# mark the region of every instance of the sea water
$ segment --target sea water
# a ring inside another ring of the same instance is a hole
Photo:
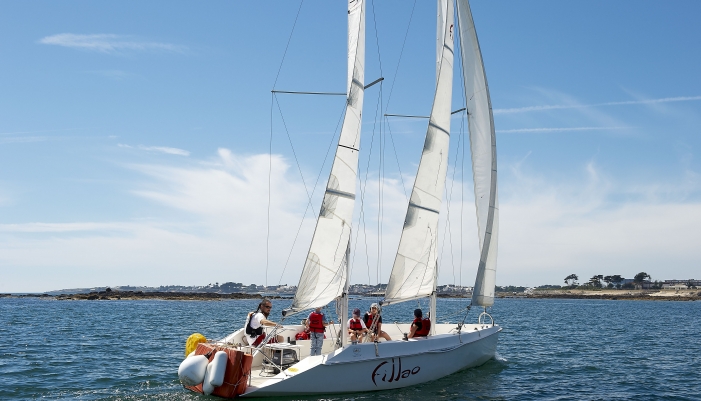
[[[503,329],[499,336],[496,358],[479,367],[465,370],[436,381],[398,390],[318,397],[292,397],[286,399],[374,400],[701,400],[701,302],[628,301],[529,299],[498,299],[490,312]],[[199,332],[210,338],[220,338],[242,326],[247,312],[255,308],[258,300],[198,301],[61,301],[42,299],[6,299],[0,299],[0,400],[203,400],[209,398],[184,390],[177,380],[177,369],[183,358],[185,341],[191,333]],[[460,299],[438,299],[438,320],[458,323],[463,320],[468,301]],[[409,322],[417,302],[409,302],[384,308],[383,315],[385,326],[395,321]],[[373,299],[351,299],[350,307],[367,311]],[[279,321],[280,311],[290,300],[275,300],[271,319]],[[473,308],[465,322],[474,323],[479,312]],[[305,316],[296,315],[287,321],[297,323]],[[326,310],[329,317],[334,317],[334,310]]]

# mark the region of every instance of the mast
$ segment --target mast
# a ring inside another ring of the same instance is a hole
[[[450,135],[450,117],[452,97],[453,69],[453,60],[454,4],[453,0],[438,0],[438,52],[440,59],[437,76],[436,89],[422,154],[407,211],[397,253],[383,301],[384,305],[430,296],[435,293],[437,270],[437,251],[438,221],[446,178]],[[435,320],[435,311],[430,318]]]
[[[484,65],[468,0],[457,0],[458,16],[461,52],[465,87],[466,106],[468,113],[468,120],[479,240],[480,256],[475,284],[473,291],[472,304],[485,307],[492,306],[494,302],[498,240],[498,223],[499,219],[498,206],[497,179],[496,141],[492,109]]]
[[[348,316],[348,300],[349,284],[348,280],[346,280],[343,293],[340,300],[341,304],[341,314],[340,318],[341,336],[341,347],[348,342],[348,332],[347,328]],[[350,263],[350,240],[349,240],[346,252],[346,277],[349,277]]]
[[[350,241],[351,225],[355,200],[361,121],[364,93],[365,35],[365,0],[348,0],[348,64],[347,97],[344,119],[335,155],[314,234],[291,308],[283,311],[284,316],[305,310],[324,306],[342,296],[347,286],[347,245]]]

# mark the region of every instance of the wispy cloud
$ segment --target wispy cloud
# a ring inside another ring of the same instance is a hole
[[[0,144],[19,143],[25,143],[42,142],[50,139],[49,137],[43,136],[19,136],[17,137],[0,137]]]
[[[113,231],[117,230],[122,231],[133,229],[133,225],[126,223],[103,223],[88,222],[84,223],[34,223],[12,224],[0,224],[0,232],[27,233],[61,233],[74,232],[97,231]]]
[[[135,147],[130,145],[120,143],[116,146],[123,148],[133,149],[137,149],[147,151],[157,152],[175,155],[184,156],[189,156],[190,152],[186,150],[171,147],[155,146],[149,146],[139,145]]]
[[[620,130],[629,129],[629,127],[564,127],[560,128],[529,128],[513,129],[497,130],[496,133],[527,133],[550,132],[587,131],[599,131]]]
[[[182,53],[187,50],[187,46],[178,45],[167,43],[139,40],[129,35],[103,34],[82,34],[63,33],[45,37],[39,40],[40,44],[54,45],[100,52],[105,53],[117,53],[127,51],[160,51]]]
[[[590,104],[576,104],[530,106],[517,108],[496,109],[492,110],[494,114],[503,114],[520,113],[536,111],[542,111],[562,109],[578,109],[595,107],[606,106],[649,104],[654,104],[674,102],[693,101],[701,100],[701,96],[688,96],[684,97],[673,97],[653,99],[647,99],[627,101],[609,102]]]
[[[38,133],[58,132],[67,131],[72,131],[84,129],[86,128],[68,128],[66,129],[56,129],[42,130],[24,131],[4,132],[0,132],[0,136],[11,135],[31,134]]]

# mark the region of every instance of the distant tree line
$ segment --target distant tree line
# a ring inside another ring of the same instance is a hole
[[[592,288],[627,289],[642,288],[644,283],[651,281],[651,276],[645,272],[640,272],[634,276],[631,282],[623,283],[627,280],[620,275],[595,275],[590,278],[589,281],[580,285],[579,282],[579,277],[575,274],[571,274],[565,277],[564,282],[566,287],[573,288],[584,288],[582,289]],[[650,288],[658,289],[662,287],[662,282],[656,281],[650,284]]]

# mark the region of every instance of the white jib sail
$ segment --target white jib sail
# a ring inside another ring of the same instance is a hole
[[[496,141],[492,109],[482,57],[468,0],[458,0],[458,18],[466,103],[470,140],[480,253],[479,265],[473,292],[472,305],[485,306],[493,306],[495,289],[498,237],[498,205],[497,182]]]
[[[342,294],[346,281],[346,250],[349,242],[356,190],[356,183],[364,89],[365,37],[365,0],[348,0],[348,63],[347,104],[339,141],[313,238],[293,302],[286,314],[327,305]]]
[[[435,291],[437,272],[437,244],[439,211],[441,206],[447,171],[450,133],[450,121],[453,75],[453,0],[439,0],[439,25],[444,19],[443,30],[439,32],[441,61],[438,71],[436,89],[424,146],[411,196],[397,253],[383,302],[384,305],[429,296]]]

